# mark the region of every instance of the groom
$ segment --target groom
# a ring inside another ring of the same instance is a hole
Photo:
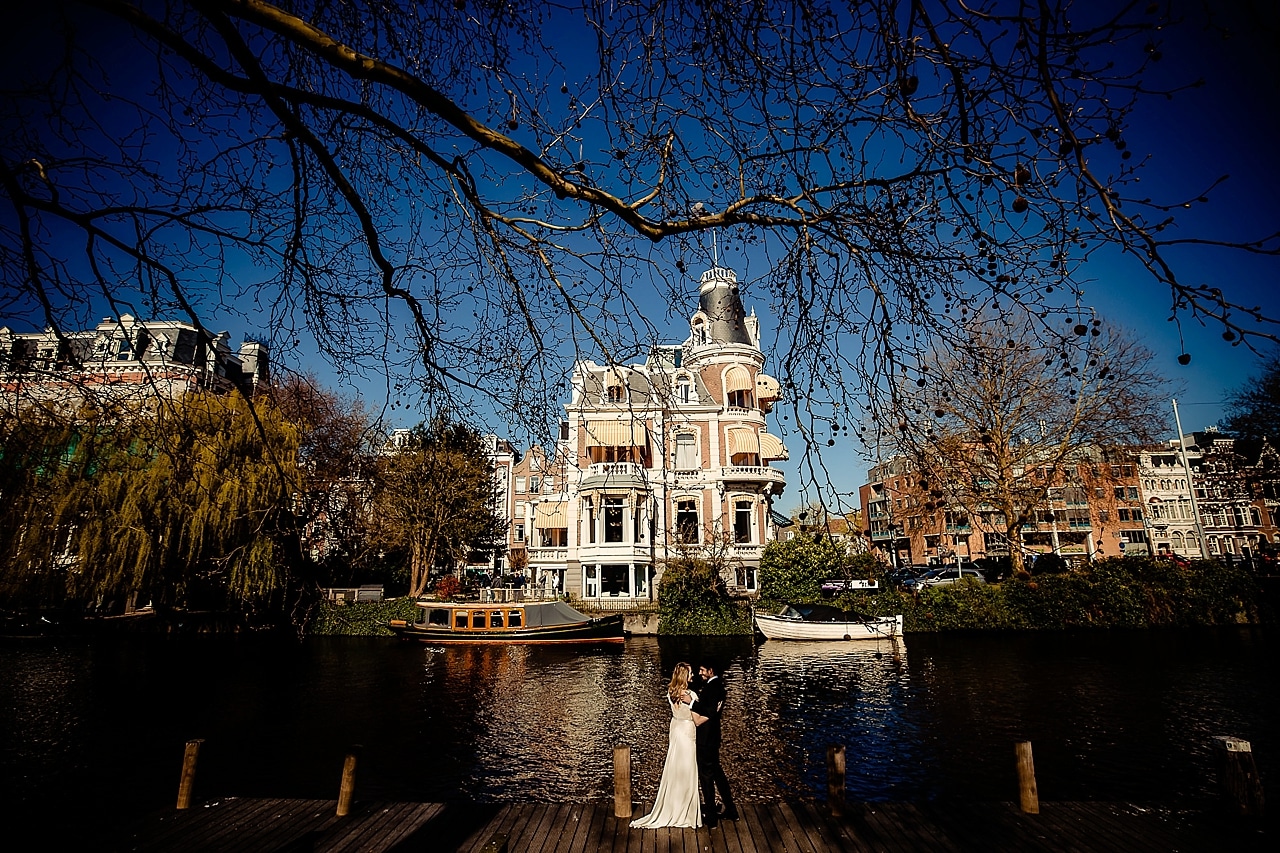
[[[738,814],[734,805],[727,778],[720,761],[721,733],[721,715],[726,699],[726,689],[718,664],[708,661],[699,665],[700,685],[697,690],[698,698],[690,710],[706,719],[698,723],[696,734],[696,749],[699,778],[702,792],[704,822],[707,827],[714,827],[719,816],[727,820],[738,820]],[[718,788],[724,811],[717,813],[715,793]]]

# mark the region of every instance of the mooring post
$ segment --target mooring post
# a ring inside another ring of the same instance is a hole
[[[198,755],[203,739],[188,740],[185,747],[176,809],[189,809],[191,800]]]
[[[1015,749],[1016,753],[1020,800],[1021,809],[1023,813],[1032,814],[1038,814],[1040,810],[1032,752],[1031,742],[1018,742]]]
[[[631,766],[629,746],[621,745],[614,745],[614,802],[615,818],[631,818],[632,812]]]
[[[1245,817],[1262,817],[1264,809],[1264,798],[1262,785],[1251,750],[1251,742],[1234,737],[1218,736],[1213,739],[1213,748],[1218,760],[1220,789],[1227,806],[1234,814]]]
[[[345,816],[349,813],[355,786],[355,774],[357,763],[357,754],[360,747],[354,747],[345,757],[342,773],[336,811],[336,816]]]
[[[846,749],[844,745],[833,745],[828,747],[826,757],[828,781],[828,799],[830,811],[833,817],[843,817],[846,803]]]

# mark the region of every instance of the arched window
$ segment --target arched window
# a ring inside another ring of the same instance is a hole
[[[755,385],[749,372],[743,367],[736,365],[729,368],[724,377],[727,404],[732,407],[743,408],[755,408]]]
[[[692,338],[694,346],[700,346],[707,343],[705,326],[699,318],[692,325]]]

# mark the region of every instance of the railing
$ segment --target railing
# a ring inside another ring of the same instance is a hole
[[[539,547],[537,548],[528,548],[527,553],[530,561],[538,563],[550,563],[555,562],[562,563],[566,561],[568,557],[568,547]]]
[[[646,470],[642,464],[627,462],[616,462],[614,463],[594,463],[589,466],[588,475],[593,476],[597,475],[608,476],[632,476],[644,478],[646,474]]]
[[[721,478],[725,480],[763,480],[780,483],[785,481],[785,474],[780,470],[767,466],[732,466],[721,469]]]

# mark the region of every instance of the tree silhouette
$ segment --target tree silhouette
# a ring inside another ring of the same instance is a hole
[[[1011,331],[977,314],[962,324],[966,337],[953,348],[936,347],[925,364],[930,381],[922,386],[907,382],[900,393],[908,404],[900,421],[892,425],[891,448],[909,457],[915,472],[906,507],[894,516],[923,515],[938,520],[946,510],[962,511],[977,530],[1000,535],[1008,545],[1015,572],[1023,568],[1023,527],[1039,520],[1053,493],[1065,485],[1080,491],[1076,503],[1084,503],[1095,488],[1112,489],[1110,452],[1150,440],[1161,424],[1161,407],[1170,387],[1151,362],[1151,353],[1121,330],[1098,320],[1062,331],[1055,346],[1043,346],[1036,332],[1027,326]]]
[[[1074,314],[1081,268],[1099,249],[1115,248],[1139,259],[1175,317],[1217,322],[1232,340],[1273,334],[1272,320],[1217,286],[1184,280],[1169,257],[1172,246],[1214,243],[1174,231],[1175,215],[1197,198],[1152,199],[1137,185],[1145,158],[1129,149],[1125,135],[1170,21],[1160,3],[1085,8],[1064,2],[900,2],[515,4],[478,0],[426,4],[255,0],[58,0],[26,10],[0,128],[0,255],[8,276],[3,313],[31,315],[65,333],[105,306],[117,314],[202,316],[252,307],[276,354],[307,337],[342,371],[385,374],[392,393],[423,395],[429,409],[464,413],[479,403],[545,433],[565,392],[566,360],[585,350],[612,363],[649,350],[661,321],[649,313],[655,297],[681,311],[712,240],[763,267],[745,270],[751,296],[769,302],[778,322],[778,371],[798,430],[808,444],[847,431],[861,407],[895,421],[901,378],[919,378],[931,345],[956,339],[955,313],[965,305],[1047,340],[1062,317]],[[1277,236],[1264,232],[1216,245],[1275,256]],[[801,470],[819,474],[821,464],[806,453]]]

